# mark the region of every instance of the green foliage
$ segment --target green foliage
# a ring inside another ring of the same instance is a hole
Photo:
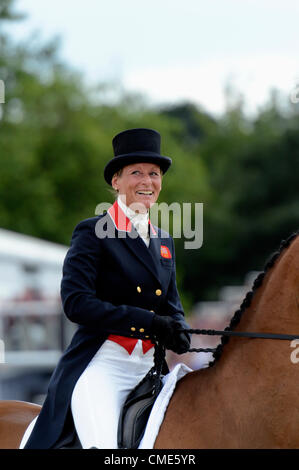
[[[176,239],[178,285],[187,311],[198,300],[215,298],[218,288],[225,284],[242,282],[247,271],[253,269],[261,269],[266,258],[279,244],[281,239],[298,229],[298,206],[297,176],[299,172],[299,159],[298,112],[294,107],[283,113],[274,97],[255,118],[244,117],[241,101],[230,106],[220,119],[213,118],[192,103],[182,103],[160,109],[151,107],[142,97],[130,94],[120,96],[114,105],[105,101],[106,86],[102,84],[92,90],[86,85],[82,76],[62,63],[59,58],[59,41],[55,40],[47,44],[39,45],[39,38],[32,39],[23,44],[14,44],[2,26],[22,15],[13,11],[14,1],[0,0],[0,77],[5,83],[5,101],[0,110],[0,223],[1,227],[68,245],[74,227],[80,220],[94,215],[97,203],[113,201],[113,196],[103,178],[103,168],[112,155],[112,138],[117,132],[134,127],[150,127],[159,130],[162,136],[162,153],[173,158],[173,164],[164,179],[160,202],[202,202],[204,206],[204,242],[202,248],[195,250],[184,250],[184,239]]]
[[[245,118],[240,107],[228,111],[218,123],[217,128],[200,146],[201,159],[206,163],[212,197],[207,201],[204,222],[204,245],[198,252],[182,257],[185,275],[184,284],[194,293],[199,286],[200,292],[198,297],[215,298],[218,289],[223,285],[243,283],[245,274],[250,270],[262,270],[267,257],[279,246],[281,240],[299,228],[298,219],[299,199],[296,180],[299,169],[298,113],[284,115],[278,108],[277,103],[271,102],[252,122]]]
[[[25,15],[18,13],[13,10],[14,6],[15,0],[0,0],[0,28],[4,21],[9,21],[22,19]]]

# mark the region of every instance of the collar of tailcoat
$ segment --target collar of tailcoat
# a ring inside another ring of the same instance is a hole
[[[131,232],[133,228],[133,225],[131,221],[126,215],[119,205],[117,200],[116,200],[113,205],[109,208],[107,212],[108,212],[115,226],[118,231],[122,231]],[[148,222],[149,223],[150,229],[153,235],[157,235],[157,233],[150,221],[150,218]]]

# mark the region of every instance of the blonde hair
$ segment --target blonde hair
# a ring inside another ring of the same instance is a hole
[[[110,190],[110,192],[113,194],[115,201],[118,197],[118,190],[117,190],[112,187]],[[115,176],[120,177],[122,174],[123,168],[119,169],[117,172],[116,171],[112,177],[111,182]]]

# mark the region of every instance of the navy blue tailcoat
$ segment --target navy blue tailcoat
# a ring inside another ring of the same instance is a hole
[[[35,426],[25,448],[43,449],[56,448],[59,442],[66,441],[68,437],[67,424],[71,419],[70,403],[73,389],[78,379],[92,358],[109,335],[113,334],[144,339],[151,335],[151,325],[154,314],[169,315],[180,321],[186,327],[183,310],[177,290],[174,243],[171,236],[149,223],[150,242],[149,249],[139,236],[134,227],[115,202],[105,214],[81,221],[74,229],[69,249],[64,260],[61,287],[61,297],[64,311],[68,318],[79,325],[70,344],[62,356],[51,377],[46,398]]]

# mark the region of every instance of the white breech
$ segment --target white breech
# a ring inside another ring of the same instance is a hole
[[[75,426],[78,436],[84,450],[93,447],[104,449],[117,449],[117,434],[118,422],[121,408],[128,394],[143,378],[153,365],[154,347],[144,354],[141,340],[138,341],[131,355],[122,346],[110,340],[106,340],[90,362],[79,378],[74,388],[71,401],[71,408]]]

